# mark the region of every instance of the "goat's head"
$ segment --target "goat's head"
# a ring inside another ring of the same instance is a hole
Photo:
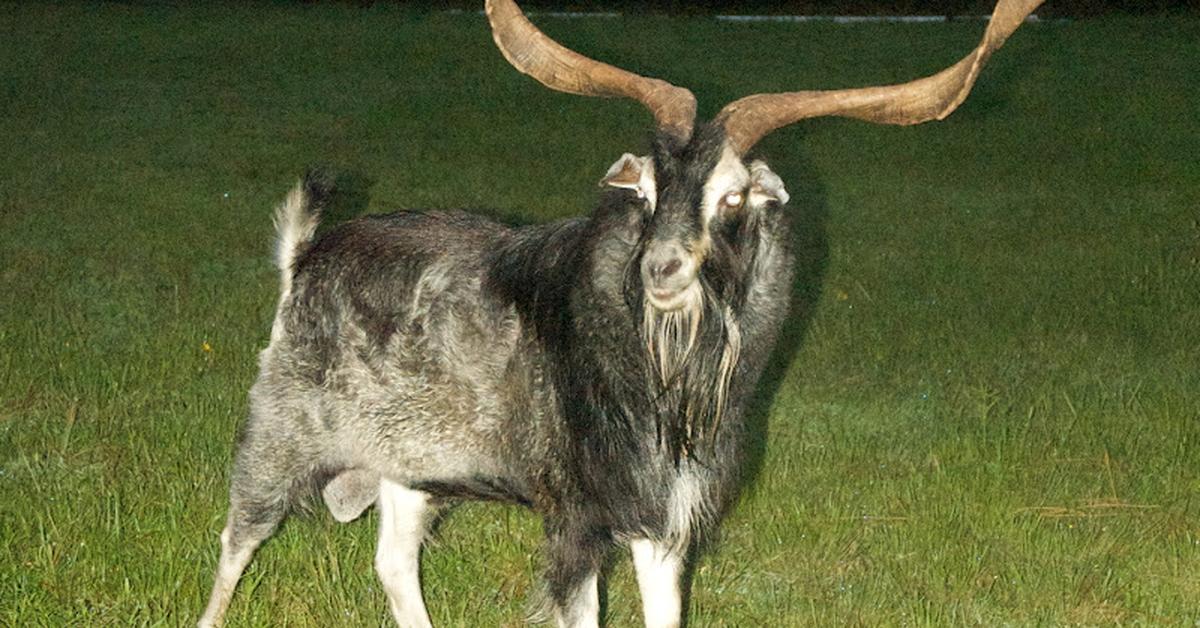
[[[741,227],[773,203],[787,203],[788,196],[781,180],[761,160],[748,163],[728,146],[723,129],[716,124],[701,128],[685,145],[670,135],[660,136],[652,156],[623,155],[610,169],[600,184],[630,190],[641,200],[645,228],[642,234],[643,245],[638,270],[647,305],[661,312],[697,307],[701,294],[698,278],[700,269],[715,248],[740,249]]]
[[[601,183],[632,190],[642,199],[648,216],[640,272],[646,303],[661,313],[694,308],[702,297],[698,277],[705,260],[713,249],[714,228],[774,203],[786,203],[788,198],[781,181],[762,162],[745,162],[745,154],[763,137],[774,130],[807,118],[826,116],[851,117],[875,123],[909,125],[946,117],[964,101],[985,61],[1043,0],[999,0],[981,43],[958,63],[936,74],[904,84],[854,89],[747,95],[723,108],[711,123],[696,125],[696,100],[690,91],[653,78],[643,77],[585,57],[554,42],[534,27],[511,0],[486,0],[486,10],[497,46],[513,66],[553,89],[581,95],[634,98],[646,106],[655,117],[659,130],[652,157],[622,156]]]

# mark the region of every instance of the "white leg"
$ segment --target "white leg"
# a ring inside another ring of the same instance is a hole
[[[378,503],[380,515],[379,539],[375,561],[376,569],[389,600],[390,609],[397,624],[403,628],[430,628],[431,624],[424,605],[419,582],[419,560],[420,548],[427,529],[428,494],[414,491],[385,479],[380,484]]]
[[[577,587],[570,597],[565,607],[557,610],[556,615],[556,623],[561,628],[598,628],[600,612],[598,590],[598,574],[592,573]]]
[[[681,578],[683,563],[683,554],[664,544],[656,543],[647,539],[639,539],[631,542],[630,547],[640,592],[642,598],[644,619],[646,628],[674,628],[680,626],[682,614],[681,599]]]
[[[198,623],[198,628],[213,628],[221,625],[235,588],[244,570],[258,545],[256,541],[247,542],[237,549],[231,548],[231,528],[228,524],[221,533],[222,550],[209,602],[203,616]]]

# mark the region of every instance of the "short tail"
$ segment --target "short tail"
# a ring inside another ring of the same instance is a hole
[[[284,296],[290,293],[295,260],[307,247],[312,240],[323,211],[327,208],[334,189],[334,178],[322,169],[310,169],[275,210],[274,220],[277,236],[275,259],[281,274],[281,291]]]

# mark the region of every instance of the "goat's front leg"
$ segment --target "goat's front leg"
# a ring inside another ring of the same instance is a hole
[[[430,510],[426,493],[412,490],[383,478],[380,484],[378,503],[380,513],[379,538],[375,560],[376,570],[388,597],[390,609],[397,624],[402,628],[430,628],[431,624],[422,597],[419,576],[419,558],[421,545],[427,530]]]
[[[644,621],[647,628],[675,628],[681,625],[682,609],[681,579],[685,556],[685,550],[674,546],[646,539],[638,539],[630,542],[631,553],[642,600]]]
[[[546,552],[547,568],[547,579],[550,613],[559,628],[597,628],[599,624],[600,607],[599,600],[599,573],[603,557],[610,545],[611,536],[605,531],[585,528],[572,521],[568,523],[548,521],[546,525],[548,532]]]
[[[558,628],[598,628],[600,610],[598,584],[598,571],[593,571],[588,574],[570,590],[566,592],[566,596],[555,604],[555,620]]]

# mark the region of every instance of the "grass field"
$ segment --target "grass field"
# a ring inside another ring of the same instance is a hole
[[[803,250],[796,308],[758,405],[756,476],[717,543],[696,563],[691,626],[1066,625],[1195,625],[1200,619],[1200,120],[1200,18],[1180,16],[1027,25],[998,53],[963,108],[945,122],[906,129],[820,119],[776,133],[758,147],[790,186]],[[425,15],[390,7],[258,5],[176,9],[116,5],[4,5],[0,9],[0,501],[0,626],[184,625],[199,616],[216,562],[232,446],[278,290],[270,258],[270,210],[309,163],[342,168],[367,212],[402,207],[474,207],[527,222],[581,214],[594,201],[595,182],[623,151],[645,152],[650,118],[634,103],[582,99],[546,91],[503,63],[479,15]],[[721,24],[705,19],[545,20],[545,31],[583,52],[691,87],[707,115],[744,93],[894,82],[944,67],[976,44],[980,23],[921,25]],[[231,607],[230,625],[329,626],[390,622],[372,567],[375,515],[345,526],[320,513],[290,519],[254,560]],[[537,573],[540,525],[524,510],[469,504],[452,512],[424,556],[425,597],[436,625],[519,625]],[[637,625],[639,604],[628,560],[621,557],[608,575],[607,625]]]

